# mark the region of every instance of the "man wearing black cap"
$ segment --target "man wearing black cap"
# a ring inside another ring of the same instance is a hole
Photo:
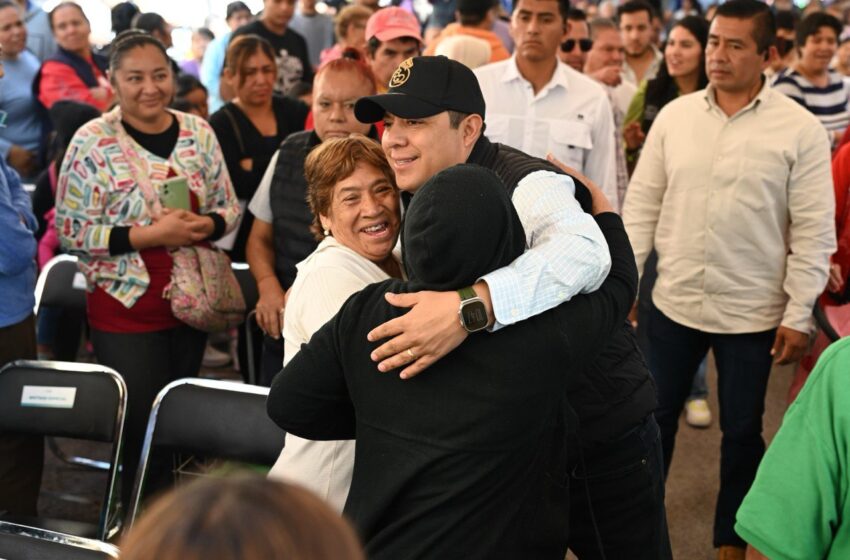
[[[483,135],[485,103],[475,76],[467,67],[443,57],[417,57],[404,61],[393,75],[388,93],[359,99],[354,109],[358,119],[367,123],[383,119],[386,128],[381,142],[401,189],[412,194],[437,172],[459,163],[475,163],[494,170],[506,186],[525,230],[528,250],[509,265],[482,276],[470,287],[457,291],[429,291],[385,296],[392,305],[413,308],[407,313],[370,331],[370,342],[392,337],[371,353],[381,372],[403,367],[401,378],[411,378],[456,348],[470,333],[487,328],[496,330],[544,312],[579,294],[595,290],[606,275],[611,261],[604,240],[589,214],[589,195],[585,186],[545,161],[500,144],[492,143]],[[601,357],[579,375],[568,380],[568,395],[581,427],[570,436],[571,522],[570,547],[583,558],[670,558],[663,497],[659,432],[651,413],[655,406],[655,389],[629,326],[624,325],[611,339]]]

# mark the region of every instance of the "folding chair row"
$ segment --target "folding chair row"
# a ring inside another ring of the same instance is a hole
[[[115,546],[96,540],[84,538],[52,531],[0,521],[0,558],[12,560],[106,560],[119,558],[119,551]]]

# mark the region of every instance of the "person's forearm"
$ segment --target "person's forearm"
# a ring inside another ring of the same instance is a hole
[[[280,287],[274,267],[276,259],[272,240],[262,235],[257,233],[258,227],[260,220],[255,220],[253,227],[246,244],[246,259],[252,273],[258,286],[263,282],[270,278],[274,278],[276,283]]]

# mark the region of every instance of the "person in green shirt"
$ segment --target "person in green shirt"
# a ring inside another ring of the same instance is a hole
[[[801,393],[786,413],[781,427],[762,460],[755,481],[737,513],[735,530],[750,546],[747,559],[758,560],[764,558],[775,560],[818,559],[833,560],[850,558],[850,366],[850,338],[845,338],[831,345],[822,355]]]

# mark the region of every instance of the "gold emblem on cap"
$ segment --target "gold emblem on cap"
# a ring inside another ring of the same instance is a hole
[[[413,58],[411,57],[403,61],[395,71],[392,76],[389,83],[390,88],[402,86],[409,78],[413,64]]]

